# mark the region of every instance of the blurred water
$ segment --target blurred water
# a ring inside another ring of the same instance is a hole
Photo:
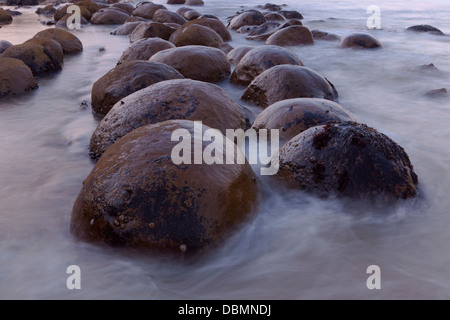
[[[416,200],[402,203],[394,208],[384,208],[386,215],[362,204],[350,204],[334,199],[323,200],[300,193],[275,191],[264,181],[264,201],[255,215],[216,252],[192,263],[143,256],[137,253],[76,242],[70,235],[68,227],[73,203],[93,165],[87,155],[89,139],[97,124],[90,111],[78,108],[83,100],[89,101],[92,83],[114,66],[128,43],[127,37],[109,36],[109,26],[90,26],[76,32],[85,47],[83,54],[66,58],[62,72],[39,80],[40,89],[25,96],[0,100],[0,298],[69,298],[126,298],[235,298],[297,299],[302,298],[362,298],[373,299],[396,298],[450,298],[450,254],[448,245],[450,241],[450,200],[447,193],[450,188],[450,105],[448,99],[430,99],[423,96],[427,90],[450,86],[450,37],[404,34],[403,30],[410,25],[428,23],[450,34],[450,8],[446,1],[281,1],[305,15],[304,24],[309,27],[344,35],[365,29],[368,6],[373,4],[381,6],[382,30],[368,31],[379,37],[385,46],[382,50],[370,51],[341,50],[332,42],[316,42],[315,46],[294,48],[305,65],[326,76],[339,90],[340,103],[354,113],[359,120],[387,134],[406,149],[420,178],[420,197]],[[25,14],[15,18],[14,23],[0,28],[0,38],[18,44],[44,29],[33,9],[25,9]],[[225,1],[205,0],[206,6],[196,8],[199,12],[217,14],[222,20],[241,9],[242,0]],[[80,265],[82,272],[82,291],[69,291],[66,287],[66,267],[72,264]],[[382,290],[371,291],[366,288],[366,268],[373,264],[380,265],[382,274]],[[441,70],[437,75],[412,70],[415,66],[433,63]],[[223,86],[237,101],[244,90],[222,82]],[[248,44],[243,35],[233,32],[232,47]],[[265,3],[252,0],[244,3],[249,7]]]

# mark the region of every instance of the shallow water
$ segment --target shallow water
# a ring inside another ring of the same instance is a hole
[[[450,106],[449,99],[428,99],[422,94],[428,90],[450,86],[450,37],[404,34],[403,29],[411,25],[429,23],[450,34],[450,6],[444,1],[361,1],[310,1],[282,1],[303,13],[305,26],[343,35],[365,29],[368,5],[377,4],[381,7],[382,30],[368,31],[381,39],[385,46],[382,50],[368,51],[341,50],[332,42],[316,42],[315,46],[294,48],[305,65],[326,76],[339,90],[340,103],[354,113],[360,122],[365,123],[388,135],[405,148],[420,179],[420,196],[415,200],[401,203],[394,208],[372,209],[366,204],[350,204],[334,199],[323,200],[300,193],[276,191],[264,184],[265,198],[257,213],[220,248],[210,255],[191,263],[144,256],[138,253],[81,243],[72,239],[68,228],[73,203],[93,165],[87,154],[89,139],[97,124],[89,109],[80,109],[80,102],[89,101],[92,83],[114,66],[129,42],[126,37],[108,35],[112,27],[89,26],[76,33],[85,47],[83,54],[66,58],[62,72],[39,80],[40,89],[25,96],[0,101],[0,298],[86,299],[123,298],[159,299],[184,298],[260,299],[339,298],[374,299],[397,298],[450,298],[450,226],[450,198],[446,195],[450,187]],[[28,39],[43,28],[33,10],[28,8],[23,16],[16,17],[13,24],[0,28],[0,38],[18,44]],[[195,9],[201,12],[215,14],[224,19],[239,10],[242,1],[205,0],[206,5]],[[80,265],[82,272],[82,290],[70,291],[66,288],[66,267],[73,264]],[[373,263],[381,267],[383,289],[370,291],[366,286],[366,268]],[[441,70],[437,75],[410,70],[415,66],[433,63]],[[223,86],[237,101],[244,90],[222,82]],[[242,35],[233,32],[232,47],[248,43]],[[252,0],[244,2],[249,6],[264,3]]]

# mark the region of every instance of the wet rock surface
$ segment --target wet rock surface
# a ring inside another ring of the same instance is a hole
[[[52,39],[59,43],[61,46],[65,55],[69,55],[78,53],[82,51],[83,47],[81,41],[75,36],[71,33],[61,29],[56,28],[52,29],[47,29],[43,31],[37,33],[33,38],[47,38]]]
[[[134,28],[133,32],[130,35],[130,42],[134,42],[141,39],[148,38],[153,38],[157,37],[164,40],[168,40],[173,32],[176,30],[172,28],[161,23],[155,22],[146,22],[140,24]]]
[[[306,45],[310,45],[314,44],[313,36],[309,29],[303,26],[290,26],[282,29],[276,32],[267,39],[266,43],[267,45],[290,46]]]
[[[241,46],[234,49],[227,54],[227,57],[231,65],[237,65],[245,55],[246,53],[255,48],[256,47],[250,46]]]
[[[369,34],[363,33],[357,33],[344,37],[339,44],[339,47],[344,48],[355,48],[374,49],[382,47],[382,43],[375,37]]]
[[[20,60],[12,58],[8,58],[0,57],[0,97],[18,95],[36,89],[38,85],[29,67]]]
[[[247,11],[237,15],[230,22],[228,26],[228,28],[237,30],[243,26],[260,25],[266,22],[267,21],[262,13],[256,10],[250,10],[252,11]]]
[[[430,25],[414,25],[416,26],[412,26],[406,29],[407,32],[427,33],[433,34],[436,35],[444,35],[444,33],[440,30]]]
[[[139,40],[130,45],[124,52],[120,58],[118,64],[136,60],[148,60],[155,54],[160,51],[167,50],[165,49],[176,48],[173,44],[165,40],[158,38],[148,38]]]

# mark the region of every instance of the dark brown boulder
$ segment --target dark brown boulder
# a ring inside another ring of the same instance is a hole
[[[192,45],[196,45],[216,47],[223,42],[222,38],[213,30],[207,27],[200,25],[192,24],[179,29],[173,33],[169,39],[174,45],[178,47]]]
[[[13,19],[11,14],[7,11],[1,8],[0,9],[0,25],[8,24],[12,23]]]
[[[345,37],[339,44],[340,49],[341,48],[358,48],[373,49],[382,47],[382,45],[380,41],[375,37],[369,34],[363,33],[356,33]]]
[[[148,38],[139,40],[130,45],[124,52],[119,60],[118,64],[136,60],[142,60],[147,61],[157,52],[176,47],[173,44],[165,40],[158,38]]]
[[[204,5],[204,4],[203,0],[187,0],[185,4],[191,6],[199,6]]]
[[[303,25],[301,21],[299,20],[294,19],[290,19],[280,26],[280,29],[282,29],[292,26],[301,26]]]
[[[167,4],[172,5],[179,4],[183,4],[187,1],[185,0],[168,0],[167,3]]]
[[[125,23],[125,22],[129,17],[130,19],[130,15],[124,12],[116,10],[108,9],[100,9],[100,10],[93,14],[91,21],[92,24],[110,25],[116,25]]]
[[[68,14],[67,11],[67,10],[70,5],[65,5],[65,6],[58,8],[54,13],[54,20],[57,21],[58,21]],[[86,8],[83,6],[79,6],[81,15],[83,17],[88,21],[90,21],[92,17],[92,13]],[[72,15],[72,13],[69,14]]]
[[[93,14],[102,8],[99,4],[89,0],[81,0],[83,1],[78,1],[73,4],[75,5],[84,7],[87,9]]]
[[[292,139],[280,149],[280,168],[277,176],[291,186],[323,195],[334,194],[358,199],[375,198],[388,201],[395,199],[407,199],[415,196],[418,180],[408,156],[403,149],[388,137],[367,126],[353,122],[345,122],[310,128]]]
[[[182,15],[185,19],[190,20],[188,21],[193,20],[198,18],[202,15],[197,11],[192,9],[186,12]]]
[[[284,28],[276,32],[267,39],[266,43],[267,45],[290,46],[306,45],[310,45],[314,44],[314,40],[312,35],[309,29],[303,26],[289,26],[291,27]]]
[[[56,11],[56,8],[52,7],[54,6],[50,4],[43,7],[41,7],[36,10],[35,13],[39,15],[44,15],[53,16]]]
[[[340,41],[341,39],[341,37],[335,34],[333,34],[326,32],[318,30],[311,30],[311,32],[313,36],[314,39],[316,39],[328,41]]]
[[[148,22],[148,20],[144,18],[136,16],[133,16],[129,18],[125,21],[125,23],[134,22]]]
[[[62,47],[59,43],[54,40],[46,38],[33,38],[28,40],[23,44],[25,44],[30,43],[38,45],[43,47],[45,53],[49,56],[52,61],[53,64],[57,66],[63,66],[64,54]]]
[[[111,108],[121,99],[135,92],[158,82],[166,80],[183,78],[183,76],[170,66],[162,64],[145,61],[129,61],[115,67],[94,83],[92,90],[92,109],[98,114],[104,115],[108,113]]]
[[[282,7],[279,5],[268,3],[263,6],[262,5],[256,6],[259,8],[269,11],[273,12],[277,12],[282,10]]]
[[[158,37],[164,40],[168,40],[172,33],[176,31],[175,29],[158,22],[145,22],[145,23],[138,24],[130,35],[130,42],[134,42],[141,39]]]
[[[183,25],[181,29],[186,28],[191,25],[199,25],[207,27],[213,30],[218,34],[220,35],[224,42],[225,41],[230,41],[232,38],[230,33],[222,22],[216,19],[210,18],[200,18],[188,22]]]
[[[201,250],[216,247],[231,230],[251,213],[257,201],[258,187],[256,178],[249,164],[217,164],[207,165],[185,164],[178,165],[174,163],[171,156],[174,149],[181,142],[172,140],[174,130],[180,129],[193,136],[192,140],[185,143],[194,151],[194,143],[202,145],[202,150],[210,144],[194,136],[195,122],[184,120],[173,120],[139,128],[130,133],[107,150],[84,183],[81,191],[74,205],[70,226],[71,232],[78,238],[85,241],[106,243],[110,245],[149,249],[161,252],[195,253]],[[229,151],[242,156],[242,152],[235,147]],[[206,131],[209,127],[203,126],[201,131]]]
[[[264,14],[265,19],[268,21],[277,21],[284,22],[285,20],[285,18],[281,15],[277,13],[273,12],[269,13]]]
[[[5,40],[0,40],[0,54],[4,52],[7,48],[11,47],[13,44]]]
[[[288,49],[277,46],[261,46],[248,51],[238,64],[231,77],[230,82],[242,85],[248,85],[258,76],[265,71],[277,65],[283,65],[285,64],[303,66],[302,62],[294,52]]]
[[[316,72],[306,67],[289,65],[278,65],[267,70],[262,73],[251,82],[241,99],[252,102],[263,108],[265,108],[279,101],[294,98],[317,98],[331,100],[337,100],[338,94],[335,88],[328,80]]]
[[[245,129],[245,123],[243,114],[239,105],[235,103],[225,91],[216,85],[188,79],[163,81],[129,95],[116,104],[100,123],[92,136],[90,144],[90,156],[95,159],[99,157],[113,144],[122,137],[135,129],[146,125],[173,119],[181,119],[202,121],[206,125],[219,130],[226,135],[226,129]]]
[[[242,27],[242,26],[259,25],[264,24],[262,23],[268,22],[267,21],[262,13],[256,10],[250,10],[237,15],[230,22],[228,26],[228,28],[236,30]]]
[[[448,97],[448,92],[446,88],[439,88],[441,89],[436,89],[430,90],[425,93],[426,96],[430,98],[439,98]]]
[[[186,46],[160,51],[151,57],[150,61],[164,63],[171,66],[180,72],[184,77],[196,80],[208,82],[217,82],[228,78],[231,72],[231,67],[225,54],[219,49],[202,46]]]
[[[59,28],[53,28],[51,29],[47,29],[37,33],[33,38],[47,38],[52,39],[59,43],[61,46],[65,55],[69,55],[78,53],[82,51],[83,47],[81,41],[75,36],[71,33],[67,31],[63,30]]]
[[[163,5],[151,3],[143,3],[145,4],[138,5],[134,10],[132,13],[133,16],[138,16],[147,19],[153,19],[153,16],[157,10],[162,9],[168,9]]]
[[[127,22],[113,30],[113,31],[109,33],[112,35],[130,35],[139,24],[143,22],[141,21],[138,21],[134,22]]]
[[[182,25],[187,22],[184,18],[174,12],[164,9],[160,9],[155,12],[153,17],[153,21],[163,23],[175,23],[181,25]]]
[[[256,130],[263,129],[278,129],[280,140],[286,142],[300,133],[312,127],[329,123],[334,123],[348,121],[356,121],[355,117],[348,111],[338,104],[329,100],[312,98],[298,98],[280,101],[268,107],[259,114],[251,127]]]
[[[135,8],[134,7],[131,3],[115,3],[110,6],[110,8],[118,8],[124,11],[130,15],[131,15]]]
[[[265,41],[273,34],[277,31],[279,30],[280,24],[277,22],[271,21],[269,21],[261,25],[257,26],[248,32],[246,39],[251,40],[258,40]]]
[[[0,97],[7,96],[12,96],[24,93],[39,88],[29,67],[20,60],[11,58],[6,58],[0,57]]]
[[[179,15],[183,17],[186,12],[193,10],[192,8],[186,7],[181,7],[177,9],[176,12]]]
[[[256,47],[250,46],[241,46],[234,49],[227,54],[227,57],[231,65],[237,65],[245,55],[246,53],[255,48]]]
[[[406,29],[407,33],[408,32],[429,33],[437,35],[444,35],[444,33],[440,30],[430,25],[414,25],[416,26],[412,26]]]
[[[303,17],[302,14],[294,10],[289,11],[285,10],[281,10],[283,11],[279,11],[279,15],[280,14],[284,17],[289,20],[292,19],[296,19],[300,20],[304,18]]]
[[[42,46],[37,44],[31,43],[26,43],[19,45],[14,45],[5,50],[0,56],[0,57],[5,58],[12,58],[20,60],[26,64],[31,70],[34,76],[43,75],[61,70],[61,66],[56,60],[49,57]]]

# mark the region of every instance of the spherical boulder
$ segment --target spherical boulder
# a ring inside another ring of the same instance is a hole
[[[52,39],[59,43],[61,46],[65,55],[69,55],[78,53],[82,51],[83,47],[81,41],[75,36],[71,33],[67,31],[63,30],[59,28],[51,28],[53,29],[48,29],[38,32],[33,38],[47,38]]]
[[[130,45],[124,52],[119,60],[118,64],[136,60],[143,60],[147,61],[157,52],[172,48],[175,48],[175,45],[165,40],[158,38],[148,38],[139,40]]]
[[[129,95],[116,104],[100,123],[92,136],[90,144],[90,156],[95,159],[100,157],[112,144],[133,130],[145,125],[175,119],[182,119],[202,121],[206,125],[219,130],[226,135],[226,129],[245,129],[245,122],[243,114],[239,105],[235,103],[225,91],[216,85],[188,79],[163,81]]]
[[[310,45],[314,44],[313,36],[309,29],[303,26],[289,26],[291,27],[284,28],[276,32],[269,37],[266,42],[267,45],[290,46],[305,45]]]
[[[168,0],[167,3],[168,4],[172,5],[179,4],[183,4],[187,1],[185,0]]]
[[[213,30],[207,27],[200,25],[192,24],[179,29],[173,33],[169,39],[174,45],[178,47],[192,45],[196,45],[216,47],[218,45],[223,42],[222,38]]]
[[[0,25],[8,24],[12,23],[13,19],[11,13],[1,8],[0,9]]]
[[[256,47],[250,46],[241,46],[234,49],[227,54],[227,57],[231,65],[237,65],[245,55],[246,53],[255,48]]]
[[[264,14],[265,19],[268,21],[277,21],[284,22],[285,20],[285,18],[281,15],[277,13],[273,12],[268,13]]]
[[[277,22],[271,21],[269,21],[265,23],[256,27],[249,31],[247,37],[246,35],[246,39],[251,40],[260,40],[265,41],[273,34],[279,30],[280,24]]]
[[[340,41],[341,39],[341,37],[335,34],[333,34],[326,32],[318,30],[311,30],[311,32],[313,36],[314,39],[316,39],[328,41]]]
[[[13,44],[5,40],[0,40],[0,54],[4,52],[7,48],[11,47]]]
[[[250,10],[237,15],[230,22],[228,26],[228,28],[236,30],[242,27],[242,26],[259,25],[264,24],[262,23],[268,22],[267,21],[262,13],[256,10]]]
[[[365,33],[356,33],[350,35],[343,38],[339,44],[340,49],[341,48],[358,48],[373,49],[382,47],[382,43],[375,37],[369,34]]]
[[[156,22],[165,23],[175,23],[181,25],[182,25],[187,22],[184,18],[174,12],[164,9],[158,9],[154,14],[152,19]]]
[[[189,10],[182,15],[185,19],[190,20],[188,21],[193,20],[198,18],[202,15],[197,11],[192,9],[190,10]]]
[[[166,80],[184,78],[181,74],[171,67],[164,64],[145,61],[129,61],[115,67],[94,83],[91,96],[92,100],[92,109],[98,114],[104,115],[108,113],[111,108],[121,99],[135,92],[158,82]]]
[[[164,40],[168,40],[173,32],[177,31],[172,28],[161,23],[155,22],[145,22],[145,23],[138,24],[130,35],[130,42],[134,42],[141,39],[158,37]]]
[[[285,22],[286,23],[281,24],[280,29],[282,29],[292,26],[301,26],[303,25],[301,21],[296,19],[291,19]]]
[[[356,121],[355,117],[348,111],[338,104],[329,100],[313,98],[298,98],[283,100],[271,105],[260,113],[255,120],[252,126],[254,130],[265,129],[269,130],[278,128],[280,140],[286,142],[300,133],[312,127],[329,123],[334,123],[348,121]]]
[[[192,6],[197,6],[204,5],[204,4],[203,0],[188,0],[184,3],[187,5]]]
[[[221,21],[213,18],[209,18],[203,17],[205,18],[201,18],[190,21],[186,23],[181,27],[182,29],[194,24],[199,25],[210,28],[222,37],[223,41],[230,41],[232,38],[230,33],[225,26]]]
[[[53,64],[57,66],[57,65],[62,66],[64,58],[64,53],[62,47],[59,43],[52,39],[46,38],[32,38],[23,43],[25,44],[30,43],[38,45],[43,47],[44,51],[49,57],[52,61]]]
[[[111,5],[110,8],[118,8],[124,11],[130,15],[131,15],[135,8],[132,3],[115,3]]]
[[[176,12],[179,15],[183,17],[186,12],[193,10],[192,8],[186,7],[181,7],[177,9]]]
[[[162,252],[194,253],[217,246],[230,231],[253,211],[258,197],[258,186],[256,178],[249,164],[215,164],[208,165],[186,164],[175,164],[172,155],[175,149],[179,147],[180,142],[172,139],[175,130],[184,134],[186,140],[183,144],[189,157],[193,157],[196,144],[206,151],[211,142],[205,142],[200,136],[210,127],[200,126],[202,133],[197,129],[198,125],[189,120],[172,120],[139,128],[124,137],[108,149],[85,181],[73,208],[70,226],[71,232],[78,238],[85,241],[106,243],[110,245],[152,249]],[[242,152],[222,136],[224,142],[216,141],[214,150],[219,158],[230,152],[242,157]]]
[[[418,179],[408,156],[403,149],[388,137],[365,125],[352,122],[335,123],[311,128],[294,137],[280,149],[279,158],[279,169],[278,176],[290,186],[324,195],[332,193],[343,196],[359,199],[375,198],[389,201],[395,199],[407,199],[415,196]]]
[[[231,76],[230,82],[242,85],[248,85],[258,76],[265,71],[277,65],[283,65],[285,64],[303,66],[303,64],[299,57],[291,50],[277,46],[272,46],[268,45],[255,48],[247,52],[243,58],[240,61]]]
[[[61,66],[56,59],[50,58],[46,53],[43,46],[37,44],[31,43],[27,43],[19,45],[14,45],[5,50],[0,56],[4,58],[12,58],[20,60],[26,64],[31,70],[34,76],[43,75],[60,70],[61,70]]]
[[[444,35],[444,33],[440,30],[430,25],[414,25],[416,26],[412,26],[406,29],[407,32],[414,32],[425,33],[429,33],[437,35]]]
[[[282,10],[278,12],[280,14],[284,17],[289,20],[292,19],[296,19],[300,20],[304,18],[303,17],[302,14],[297,11],[293,10],[289,11],[290,10]]]
[[[56,11],[56,8],[52,6],[54,5],[49,4],[44,7],[41,7],[36,10],[35,13],[39,15],[44,15],[53,16]]]
[[[38,88],[38,85],[29,67],[20,60],[12,58],[6,58],[0,57],[0,97],[5,96],[12,96],[24,93]]]
[[[110,32],[111,35],[130,35],[139,24],[143,22],[141,21],[138,21],[134,22],[127,22]]]
[[[100,9],[100,10],[93,14],[91,19],[91,23],[94,24],[107,25],[111,25],[124,24],[127,19],[131,16],[125,12],[116,10],[108,9]]]
[[[133,16],[138,16],[147,19],[153,19],[153,17],[156,11],[160,9],[168,9],[163,5],[151,3],[144,3],[142,4],[137,6],[132,13]]]
[[[208,82],[217,82],[228,78],[231,72],[231,67],[225,54],[220,49],[202,46],[184,46],[158,52],[150,58],[150,61],[164,63],[171,66],[180,72],[184,77],[196,80]]]
[[[317,98],[331,100],[337,100],[338,93],[332,84],[325,78],[316,72],[306,67],[290,65],[279,65],[266,70],[254,79],[243,94],[242,99],[252,102],[263,108],[265,108],[279,101],[294,98]]]

